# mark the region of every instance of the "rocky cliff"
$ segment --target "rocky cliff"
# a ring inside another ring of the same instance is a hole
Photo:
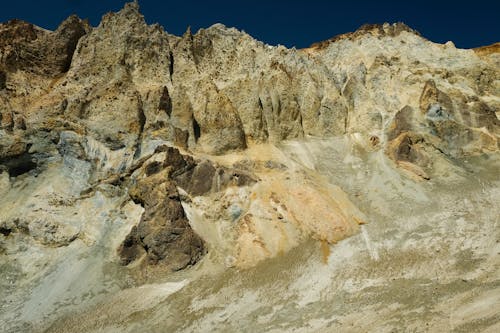
[[[72,15],[53,32],[16,19],[0,25],[0,257],[3,305],[0,311],[9,331],[46,329],[58,316],[53,312],[62,306],[68,311],[134,285],[158,281],[181,269],[192,280],[210,266],[222,271],[248,269],[271,257],[277,260],[315,240],[322,250],[321,261],[327,265],[337,242],[351,235],[363,235],[372,260],[379,260],[378,251],[369,243],[365,223],[390,239],[387,220],[412,219],[421,210],[455,212],[463,190],[491,211],[475,218],[486,233],[484,254],[499,248],[489,242],[498,235],[498,205],[494,204],[494,192],[498,187],[500,64],[498,44],[473,50],[458,49],[450,42],[443,45],[432,43],[402,23],[364,26],[355,32],[344,34],[300,50],[267,45],[240,31],[217,24],[193,34],[189,29],[180,37],[168,34],[159,25],[147,25],[134,2],[117,13],[106,14],[97,28]],[[492,263],[493,284],[498,283],[499,258],[484,256],[485,262]],[[91,331],[111,323],[104,320],[97,327],[73,324],[78,330]],[[455,257],[459,248],[442,255],[444,261]],[[475,231],[460,230],[460,237],[474,237]],[[64,332],[65,323],[50,329]],[[479,180],[480,189],[468,184]],[[415,231],[423,225],[414,222]],[[121,321],[116,313],[112,320]]]

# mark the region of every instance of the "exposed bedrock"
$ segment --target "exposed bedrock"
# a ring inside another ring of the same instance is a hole
[[[462,168],[461,159],[499,153],[499,83],[498,48],[460,50],[449,43],[442,45],[430,42],[403,24],[366,25],[357,31],[299,50],[267,45],[238,30],[217,24],[194,33],[189,29],[181,36],[170,35],[160,25],[147,25],[136,4],[130,3],[117,13],[106,14],[96,28],[72,15],[53,32],[16,19],[0,25],[0,169],[4,194],[27,179],[39,177],[59,166],[75,177],[82,191],[71,200],[89,200],[102,193],[144,210],[137,221],[131,222],[112,260],[128,264],[139,262],[179,270],[195,263],[217,243],[210,228],[223,220],[230,241],[219,249],[234,265],[248,266],[287,251],[309,237],[332,243],[355,233],[365,219],[345,193],[314,177],[315,161],[311,158],[299,163],[281,154],[280,145],[286,142],[343,137],[352,144],[352,151],[382,155],[396,171],[413,181],[430,181]],[[66,246],[81,234],[69,232],[69,237],[41,242]],[[66,230],[57,219],[42,224],[46,230]],[[206,222],[193,223],[197,210],[208,210],[199,220]],[[4,230],[20,230],[19,223]],[[268,234],[267,227],[282,231]],[[302,157],[312,155],[303,148]],[[276,185],[277,179],[288,186]]]

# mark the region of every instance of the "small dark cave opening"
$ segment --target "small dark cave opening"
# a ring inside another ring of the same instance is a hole
[[[35,158],[30,153],[24,153],[19,155],[4,159],[0,159],[0,168],[2,165],[4,170],[5,168],[8,172],[10,177],[16,177],[29,172],[35,169],[39,166],[38,165]]]
[[[3,227],[0,227],[0,234],[1,234],[6,237],[10,235],[12,231],[11,229]]]

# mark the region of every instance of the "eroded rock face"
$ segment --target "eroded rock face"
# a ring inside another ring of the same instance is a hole
[[[370,151],[382,149],[403,173],[416,179],[429,179],[440,174],[434,165],[450,163],[448,159],[498,151],[499,121],[495,114],[498,70],[492,58],[496,53],[475,53],[430,43],[404,24],[364,26],[354,33],[343,35],[299,51],[265,45],[242,32],[218,24],[193,34],[189,29],[181,38],[167,34],[157,25],[147,26],[135,3],[131,3],[119,12],[105,15],[100,25],[94,29],[73,15],[52,33],[21,21],[12,21],[1,25],[0,86],[2,90],[0,157],[2,167],[12,178],[39,168],[42,161],[56,151],[70,165],[90,163],[89,188],[103,182],[127,188],[131,198],[145,207],[143,218],[129,235],[121,252],[124,263],[133,261],[145,253],[150,263],[167,262],[168,253],[179,245],[175,268],[196,262],[203,252],[202,242],[191,230],[175,186],[180,187],[191,197],[210,196],[232,187],[251,187],[262,179],[252,175],[255,165],[249,170],[218,166],[208,159],[195,160],[190,154],[220,155],[244,150],[250,145],[316,136],[356,135]],[[184,155],[171,148],[155,148],[166,143],[189,151]],[[146,163],[160,153],[166,160]],[[355,46],[362,41],[367,52],[361,53]]]
[[[147,262],[154,264],[162,263],[168,266],[173,270],[178,270],[197,262],[204,252],[202,240],[192,231],[181,204],[179,194],[174,183],[168,179],[167,169],[149,175],[130,188],[130,195],[133,201],[143,206],[145,210],[138,225],[133,227],[131,231],[124,241],[119,250],[123,264],[128,264],[145,254]]]
[[[457,50],[451,42],[443,45],[430,42],[403,24],[370,25],[301,50],[265,45],[245,33],[219,24],[175,37],[156,25],[147,25],[136,3],[130,3],[117,13],[106,14],[96,28],[72,15],[54,33],[15,19],[0,26],[0,256],[6,260],[18,257],[27,262],[27,280],[35,281],[68,258],[82,264],[81,272],[94,273],[84,268],[103,263],[112,263],[128,273],[151,269],[170,271],[184,269],[199,262],[208,251],[214,254],[211,259],[225,267],[248,268],[285,253],[311,239],[319,241],[324,248],[358,232],[362,226],[379,213],[389,220],[392,205],[409,193],[422,200],[418,186],[462,179],[472,173],[466,162],[474,158],[495,160],[499,149],[500,74],[498,45],[472,50]],[[343,189],[331,183],[337,172],[345,172]],[[373,175],[360,189],[348,186]],[[322,152],[332,150],[333,163]],[[38,267],[32,261],[47,254]],[[366,160],[374,170],[362,165]]]
[[[146,263],[166,265],[173,270],[178,270],[197,262],[206,251],[203,240],[193,232],[181,203],[181,196],[178,187],[189,196],[201,196],[219,192],[231,187],[242,187],[251,185],[257,182],[256,177],[244,171],[236,169],[221,167],[208,160],[195,161],[191,156],[181,154],[178,149],[166,146],[160,146],[155,149],[155,154],[132,174],[133,185],[129,187],[129,194],[132,200],[145,208],[144,212],[138,225],[133,227],[119,249],[122,263],[126,265],[145,256]]]
[[[90,30],[90,26],[76,16],[72,16],[62,22],[55,32],[46,31],[26,22],[18,20],[13,20],[0,25],[0,63],[4,70],[3,75],[6,76],[6,72],[11,73],[20,70],[51,77],[56,76],[68,71],[77,44],[80,38]]]

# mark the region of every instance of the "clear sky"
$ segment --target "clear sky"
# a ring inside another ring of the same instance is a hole
[[[341,1],[297,0],[206,0],[202,1],[174,0],[138,0],[142,11],[148,23],[159,23],[169,32],[180,36],[190,24],[193,32],[216,23],[220,23],[243,30],[258,39],[269,44],[282,44],[288,46],[305,47],[338,34],[355,30],[364,23],[403,22],[420,32],[423,36],[433,41],[443,43],[451,39],[457,47],[468,48],[491,44],[500,41],[500,0],[466,0],[444,1],[415,0],[385,1],[345,0]],[[0,7],[0,22],[18,18],[52,30],[66,17],[74,13],[83,18],[88,18],[93,26],[97,26],[102,15],[109,11],[118,11],[126,1],[112,0],[4,0]]]

